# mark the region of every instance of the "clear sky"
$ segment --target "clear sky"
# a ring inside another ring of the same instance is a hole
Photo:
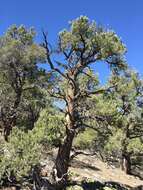
[[[85,15],[92,19],[96,20],[96,22],[110,28],[114,29],[121,38],[126,45],[128,50],[126,57],[129,65],[134,68],[142,74],[143,74],[143,0],[0,0],[0,34],[3,34],[10,25],[15,24],[19,25],[22,24],[26,25],[28,27],[33,25],[38,32],[37,38],[39,42],[42,39],[40,30],[43,28],[49,32],[49,38],[53,43],[56,38],[56,34],[62,29],[68,26],[68,21],[73,19],[81,15]],[[104,78],[107,72],[107,68],[102,69],[99,66],[100,77]]]

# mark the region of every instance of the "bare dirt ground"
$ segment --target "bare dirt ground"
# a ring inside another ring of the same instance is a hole
[[[95,156],[78,155],[71,165],[70,171],[73,173],[75,180],[79,180],[80,181],[84,179],[89,179],[97,181],[104,182],[110,181],[125,185],[128,187],[134,188],[138,186],[143,185],[143,180],[141,180],[137,177],[131,176],[132,175],[127,175],[122,171],[120,169],[109,166],[108,164],[103,162],[100,160]]]

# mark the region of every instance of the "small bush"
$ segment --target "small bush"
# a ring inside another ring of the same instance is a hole
[[[34,131],[28,131],[30,132],[26,133],[22,131],[17,128],[14,128],[8,142],[4,142],[0,144],[0,181],[2,185],[4,181],[12,182],[11,183],[14,181],[22,181],[23,177],[29,175],[30,172],[33,167],[38,164],[40,159],[41,153],[41,148],[40,144],[38,144],[37,140],[35,137],[35,133],[32,132]]]
[[[87,149],[91,148],[92,148],[92,147],[97,135],[95,131],[91,129],[87,129],[89,130],[86,130],[78,135],[75,139],[74,142],[74,146],[78,148],[83,150],[89,148]]]

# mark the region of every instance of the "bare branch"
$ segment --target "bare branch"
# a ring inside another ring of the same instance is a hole
[[[58,73],[63,77],[67,79],[67,77],[63,72],[62,74],[62,70],[61,72],[58,68],[55,68],[53,63],[50,57],[50,51],[48,46],[48,42],[46,33],[43,31],[44,42],[43,47],[45,48],[46,52],[47,60],[50,66],[51,70],[52,70]]]
[[[64,100],[66,102],[67,102],[66,97],[67,96],[63,94],[59,91],[60,92],[53,92],[53,93],[49,91],[48,92],[51,97]]]
[[[114,85],[112,86],[111,86],[107,88],[103,88],[93,91],[82,91],[77,94],[77,98],[80,97],[90,97],[91,95],[95,95],[104,93],[117,86],[118,85]]]

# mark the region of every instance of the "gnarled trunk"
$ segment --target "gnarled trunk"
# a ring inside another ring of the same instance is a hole
[[[75,131],[74,131],[67,129],[67,134],[65,139],[61,146],[59,148],[56,160],[55,165],[52,172],[52,178],[51,180],[53,187],[49,189],[51,190],[63,190],[67,186],[68,178],[68,173],[70,158],[70,154],[74,137],[75,135]]]
[[[59,182],[55,188],[56,189],[60,190],[64,188],[66,186],[68,179],[68,171],[70,159],[70,154],[72,147],[73,140],[75,136],[76,128],[76,104],[75,97],[76,91],[75,93],[75,88],[73,88],[73,85],[70,81],[69,83],[69,87],[67,91],[67,95],[66,98],[67,102],[66,113],[66,134],[65,138],[63,142],[60,146],[58,152],[55,164],[55,172],[53,172],[53,177],[56,182]]]
[[[63,143],[59,148],[57,157],[56,162],[57,177],[60,178],[65,178],[66,180],[69,165],[70,157],[70,152],[72,147],[72,143],[74,138],[75,132],[74,130],[67,129],[67,135]]]

